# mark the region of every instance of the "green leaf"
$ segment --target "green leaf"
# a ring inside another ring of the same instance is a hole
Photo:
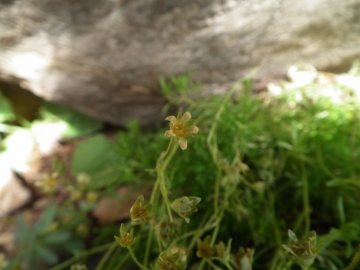
[[[63,134],[64,137],[69,138],[74,138],[89,134],[95,132],[103,127],[103,123],[88,116],[81,113],[70,108],[62,107],[62,106],[50,103],[45,103],[43,109],[46,110],[42,113],[46,118],[50,118],[50,119],[55,117],[62,121],[66,124],[66,129]]]
[[[4,96],[3,96],[1,92],[0,93],[0,122],[4,122],[9,120],[13,120],[15,117],[10,101]]]
[[[298,240],[295,233],[289,229],[288,231],[288,235],[291,242],[297,242]]]
[[[58,256],[52,251],[44,246],[40,245],[37,245],[35,249],[39,256],[40,257],[46,262],[49,264],[53,264],[57,263],[58,259]]]
[[[106,186],[111,184],[115,181],[117,181],[117,176],[115,171],[116,163],[115,165],[116,158],[114,146],[105,136],[101,135],[97,135],[81,143],[74,152],[72,159],[72,170],[75,174],[84,173],[90,176],[91,179],[89,185],[93,188],[98,188]]]
[[[43,213],[40,218],[36,224],[35,229],[35,231],[39,233],[45,231],[53,222],[55,217],[56,211],[56,205],[52,204],[50,205],[49,205]]]
[[[43,241],[44,244],[58,244],[63,243],[70,239],[70,232],[62,231],[63,232],[59,231],[61,232],[53,232],[46,236]]]
[[[290,253],[294,255],[295,256],[297,256],[293,251],[291,248],[286,245],[282,244],[282,247]]]
[[[62,245],[64,249],[71,253],[78,253],[80,251],[84,250],[84,243],[82,241],[76,240],[70,240],[68,241],[67,241]]]
[[[286,142],[282,141],[277,141],[277,145],[282,148],[284,148],[288,150],[292,150],[293,148],[294,147]]]
[[[24,218],[24,215],[22,215],[17,218],[17,227],[15,235],[17,242],[22,243],[26,243],[28,240],[30,235],[31,229],[29,225],[26,222]]]

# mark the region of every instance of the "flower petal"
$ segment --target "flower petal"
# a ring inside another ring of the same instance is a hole
[[[187,140],[185,138],[181,137],[180,139],[179,137],[179,144],[181,149],[183,150],[187,149]]]
[[[165,132],[165,136],[168,137],[175,137],[176,136],[173,132],[172,130],[168,130]]]
[[[175,123],[176,121],[176,117],[172,115],[172,116],[165,117],[167,118],[164,120],[170,121],[170,123]]]
[[[180,123],[185,124],[187,123],[185,122],[188,122],[191,118],[191,116],[189,112],[186,112],[182,117]]]
[[[197,134],[199,130],[199,128],[197,126],[192,126],[186,131],[190,133]]]

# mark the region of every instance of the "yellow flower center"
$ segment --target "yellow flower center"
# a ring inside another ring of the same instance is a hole
[[[137,218],[143,221],[146,221],[147,213],[145,209],[141,207],[136,207],[134,210],[134,215],[136,220]]]
[[[172,128],[173,133],[178,137],[185,137],[186,133],[186,130],[184,124],[178,123],[176,124],[174,124]]]
[[[121,239],[122,244],[126,246],[130,245],[132,241],[132,237],[131,237],[130,233],[126,233]]]
[[[161,261],[159,261],[158,265],[161,270],[175,270],[180,269],[177,266],[176,262],[175,262],[169,258],[165,258],[165,260]]]

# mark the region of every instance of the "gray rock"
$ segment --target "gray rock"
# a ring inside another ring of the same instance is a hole
[[[31,194],[29,190],[21,185],[12,171],[8,168],[2,167],[0,171],[2,174],[2,181],[0,187],[0,219],[4,217],[13,211],[20,208],[30,201],[31,197]],[[4,170],[9,169],[6,171]]]
[[[358,0],[327,1],[321,0],[255,0],[249,1],[229,0],[62,0],[3,0],[0,4],[0,78],[16,82],[43,98],[70,106],[95,117],[115,124],[124,125],[129,119],[136,118],[145,123],[157,120],[164,101],[159,93],[158,78],[161,74],[167,75],[195,71],[195,79],[202,81],[205,89],[214,89],[225,86],[245,75],[254,67],[260,67],[255,77],[260,85],[273,78],[284,76],[289,66],[299,61],[308,62],[322,70],[343,70],[349,67],[352,61],[360,55],[360,4]]]

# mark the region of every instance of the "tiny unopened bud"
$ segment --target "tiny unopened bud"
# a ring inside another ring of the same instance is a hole
[[[52,175],[47,174],[40,180],[36,182],[35,183],[36,186],[40,188],[45,192],[47,193],[51,193],[55,191],[57,186],[58,176],[59,175],[55,172],[51,174]]]
[[[185,264],[182,260],[181,258],[181,254],[178,252],[171,254],[173,253],[168,252],[164,252],[159,255],[158,264],[158,266],[160,270],[181,270],[186,269],[186,265]]]
[[[253,182],[252,186],[254,190],[260,193],[263,193],[265,189],[265,183],[261,181],[258,181],[254,183]]]
[[[84,173],[81,173],[77,175],[76,180],[80,188],[84,188],[89,184],[90,180],[90,176]]]
[[[172,202],[171,207],[174,211],[178,213],[180,216],[184,218],[187,223],[189,223],[190,220],[188,216],[193,213],[198,211],[197,207],[194,205],[197,205],[201,200],[201,198],[192,196],[190,197],[188,197],[184,196]]]
[[[89,227],[85,224],[81,223],[83,224],[79,224],[77,227],[77,232],[83,235],[84,235],[88,234],[89,230]]]
[[[231,262],[233,266],[237,269],[247,269],[251,270],[252,269],[252,265],[253,259],[254,250],[249,248],[246,248],[246,250],[242,247],[240,247],[238,252],[234,255],[231,255]]]
[[[212,247],[210,245],[210,241],[211,237],[209,235],[203,240],[205,241],[198,240],[197,246],[197,250],[196,255],[200,258],[204,258],[211,259],[214,253],[214,251]]]
[[[90,193],[89,191],[86,195],[86,200],[90,203],[96,202],[98,198],[98,194],[95,192],[90,191]]]
[[[55,230],[59,227],[59,223],[58,222],[54,222],[50,224],[51,225],[47,227],[46,232],[50,232],[48,233],[52,232],[57,231]]]
[[[135,242],[135,238],[133,236],[133,228],[131,228],[130,232],[127,232],[125,228],[125,225],[122,223],[120,227],[120,237],[114,236],[117,243],[122,247],[126,247],[130,246]]]
[[[143,207],[144,201],[144,196],[142,195],[140,195],[133,206],[131,207],[130,211],[132,223],[134,225],[140,224],[148,221],[152,219],[151,213],[152,207],[151,203],[144,206]]]
[[[73,187],[71,187],[70,190],[70,197],[71,201],[77,201],[81,199],[82,197],[82,192],[80,190]]]
[[[158,238],[159,238],[165,248],[169,243],[174,235],[175,231],[175,227],[173,223],[166,221],[162,221],[156,226],[156,230]]]

